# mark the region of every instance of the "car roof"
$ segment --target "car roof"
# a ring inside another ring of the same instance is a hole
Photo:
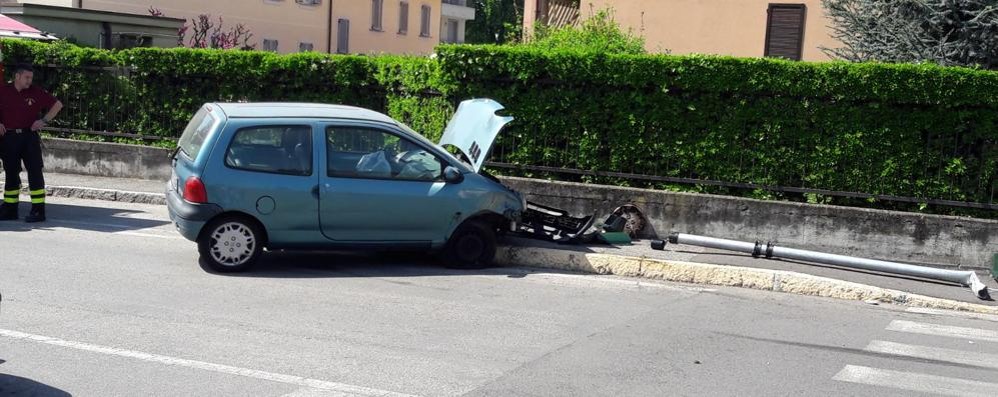
[[[334,118],[367,120],[387,123],[397,125],[396,121],[384,114],[371,110],[352,106],[309,103],[279,102],[258,102],[254,103],[214,103],[230,118],[254,118],[265,117],[288,118]]]

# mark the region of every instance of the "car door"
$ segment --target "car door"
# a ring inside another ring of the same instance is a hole
[[[240,121],[229,127],[228,141],[222,142],[224,146],[218,168],[210,174],[210,182],[206,183],[211,201],[220,203],[226,211],[239,211],[254,216],[265,226],[271,246],[305,243],[322,241],[318,223],[318,175],[314,150],[315,132],[309,121],[296,122],[285,120]]]
[[[408,138],[400,131],[383,125],[356,123],[331,123],[323,127],[325,169],[320,178],[320,222],[323,235],[332,240],[342,242],[400,242],[421,243],[442,242],[448,229],[460,216],[456,205],[461,185],[445,183],[442,170],[447,163],[426,146]]]

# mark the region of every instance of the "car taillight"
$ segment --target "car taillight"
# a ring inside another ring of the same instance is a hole
[[[207,196],[205,187],[201,180],[198,177],[192,176],[186,179],[183,192],[183,197],[186,201],[194,203],[207,203]]]

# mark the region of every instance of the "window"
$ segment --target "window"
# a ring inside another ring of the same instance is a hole
[[[408,27],[409,11],[409,6],[408,2],[402,1],[400,4],[399,30],[398,33],[403,35],[407,34]]]
[[[770,4],[767,12],[768,16],[764,54],[767,57],[779,57],[801,61],[805,19],[806,21],[806,6],[802,4]]]
[[[427,5],[423,5],[421,9],[421,20],[420,37],[430,37],[430,23],[431,7]]]
[[[446,32],[443,41],[447,43],[457,43],[459,38],[458,37],[458,29],[459,25],[457,20],[447,19],[445,24]]]
[[[383,0],[372,0],[372,23],[371,30],[376,31],[382,31]]]
[[[215,122],[214,118],[210,113],[211,109],[208,107],[203,107],[193,117],[184,130],[178,143],[178,147],[182,153],[192,160],[196,160],[207,136]]]
[[[278,40],[274,39],[264,39],[263,42],[263,50],[266,51],[277,52],[278,50]]]
[[[338,19],[337,40],[337,53],[345,54],[349,52],[349,19]]]
[[[295,1],[299,4],[308,5],[320,5],[322,1],[323,0],[297,0]]]
[[[305,176],[312,175],[312,159],[311,128],[307,126],[260,126],[240,129],[236,133],[226,153],[225,164],[232,168],[251,171]]]
[[[326,131],[327,159],[327,175],[331,177],[386,179],[417,181],[435,181],[442,180],[443,163],[439,158],[415,143],[392,133],[376,129],[359,127],[329,127]]]
[[[114,37],[112,46],[117,49],[125,49],[141,47],[152,47],[152,37],[139,34],[131,34],[121,33]]]
[[[300,42],[299,45],[299,52],[306,52],[313,51],[314,46],[313,43],[307,42]]]

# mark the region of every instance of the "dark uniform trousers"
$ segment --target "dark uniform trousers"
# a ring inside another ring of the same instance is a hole
[[[33,204],[44,203],[45,185],[42,171],[43,165],[39,133],[26,129],[7,129],[5,135],[0,138],[0,158],[2,158],[5,175],[4,200],[5,203],[17,202],[19,190],[21,186],[20,174],[22,161],[27,171],[29,182],[29,187]]]

